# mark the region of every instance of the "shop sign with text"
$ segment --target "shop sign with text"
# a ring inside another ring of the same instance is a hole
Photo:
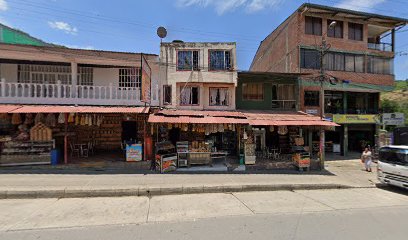
[[[384,113],[382,116],[382,123],[385,125],[393,125],[397,126],[404,125],[405,121],[405,118],[404,113]]]
[[[334,115],[333,116],[333,122],[340,124],[376,124],[380,123],[380,120],[378,115],[357,114],[356,115],[340,114],[336,114]]]

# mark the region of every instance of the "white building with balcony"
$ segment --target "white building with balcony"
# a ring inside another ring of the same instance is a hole
[[[141,97],[141,62],[142,54],[134,53],[76,49],[61,47],[52,47],[5,44],[0,44],[0,104],[32,104],[55,105],[87,105],[110,106],[144,106]],[[152,70],[151,93],[151,104],[146,105],[159,106],[158,81],[158,55],[143,54]]]
[[[236,43],[185,42],[177,41],[169,43],[162,43],[160,51],[160,73],[162,96],[160,103],[162,107],[169,108],[187,110],[235,110],[235,88],[237,84],[237,78]]]

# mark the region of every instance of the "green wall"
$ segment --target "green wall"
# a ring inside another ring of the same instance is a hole
[[[245,78],[239,77],[238,84],[236,91],[236,108],[243,110],[279,110],[272,108],[272,86],[275,84],[296,84],[298,80],[278,78],[274,79],[261,79],[256,77],[252,78]],[[263,83],[264,96],[264,100],[243,100],[242,89],[242,83]],[[297,91],[294,95],[298,95]]]
[[[34,38],[27,34],[18,30],[16,30],[0,24],[0,41],[1,43],[14,44],[23,44],[27,45],[44,46],[50,45],[39,39]]]

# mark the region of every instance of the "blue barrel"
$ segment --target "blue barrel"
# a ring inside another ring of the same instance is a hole
[[[57,149],[53,149],[52,151],[51,149],[51,165],[56,165],[58,164],[59,156],[59,151]]]

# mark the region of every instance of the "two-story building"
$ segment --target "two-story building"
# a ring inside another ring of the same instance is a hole
[[[392,89],[394,84],[394,72],[393,65],[395,53],[395,35],[408,21],[404,19],[307,3],[301,6],[270,34],[262,41],[250,67],[250,71],[312,74],[308,76],[301,76],[299,82],[299,110],[319,116],[323,108],[325,117],[330,119],[342,125],[333,132],[326,135],[327,146],[334,144],[334,149],[327,147],[331,151],[337,151],[340,143],[342,153],[346,155],[349,150],[360,151],[362,146],[367,144],[374,145],[380,106],[379,100],[380,92]],[[324,106],[321,107],[319,74],[323,67],[326,79],[331,80],[324,83]],[[323,53],[323,58],[319,50],[324,40],[328,47]]]
[[[151,106],[159,107],[158,70],[158,55],[150,54],[77,49],[54,46],[36,46],[36,44],[12,44],[0,43],[0,136],[1,148],[0,165],[50,163],[50,141],[57,148],[67,163],[69,158],[79,160],[96,152],[109,154],[112,160],[124,160],[124,142],[141,143],[145,142],[145,122]],[[39,154],[24,151],[28,148]],[[138,160],[143,158],[139,155]]]
[[[201,43],[175,41],[170,43],[161,43],[160,58],[162,93],[161,106],[168,108],[190,110],[235,110],[235,89],[237,81],[236,43],[221,43],[199,42]]]

